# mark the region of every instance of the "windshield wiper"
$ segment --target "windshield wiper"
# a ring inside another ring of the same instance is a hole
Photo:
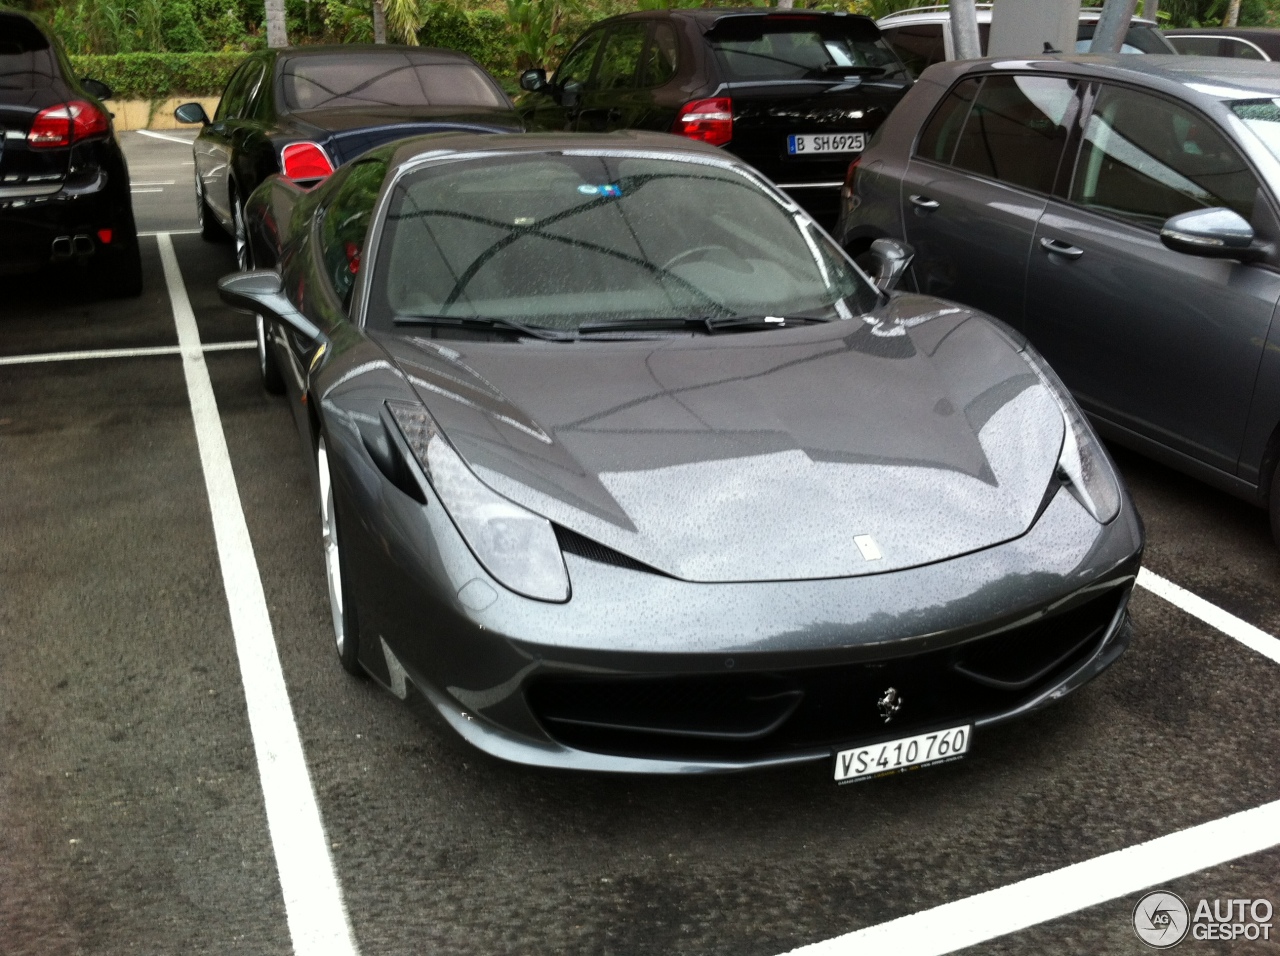
[[[712,334],[719,331],[751,331],[785,327],[798,324],[831,321],[827,318],[807,316],[756,316],[728,315],[714,316],[702,315],[683,317],[661,317],[649,319],[626,319],[586,323],[578,327],[577,332],[581,335],[614,332],[688,330]]]
[[[524,324],[514,320],[497,317],[475,316],[397,315],[394,320],[395,325],[426,325],[471,328],[502,329],[549,341],[573,341],[576,337],[573,333],[541,326]]]

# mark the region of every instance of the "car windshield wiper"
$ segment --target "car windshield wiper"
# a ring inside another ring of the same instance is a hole
[[[544,326],[528,325],[509,319],[498,317],[475,316],[403,315],[397,315],[394,320],[395,325],[425,325],[475,328],[502,329],[549,341],[573,341],[576,337],[573,333],[549,328]]]
[[[615,332],[685,330],[712,333],[731,330],[748,331],[785,327],[797,324],[831,321],[827,318],[807,316],[745,316],[741,315],[715,316],[700,315],[683,317],[634,318],[586,323],[578,327],[577,332],[581,335]]]

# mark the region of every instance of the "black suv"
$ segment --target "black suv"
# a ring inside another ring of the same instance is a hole
[[[848,166],[911,85],[908,74],[871,19],[854,15],[793,11],[697,9],[641,12],[608,19],[592,27],[573,45],[550,80],[542,68],[524,72],[520,86],[530,93],[519,106],[529,129],[599,131],[633,128],[672,132],[727,148],[776,181],[810,212],[829,226],[837,218],[839,190]]]
[[[142,287],[142,273],[126,162],[114,137],[110,115],[100,101],[112,93],[102,82],[77,80],[63,51],[35,19],[16,11],[0,9],[0,275],[33,271],[50,264],[75,264],[89,271],[96,288],[111,295],[139,295]]]

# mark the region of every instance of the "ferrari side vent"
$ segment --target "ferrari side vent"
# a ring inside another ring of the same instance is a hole
[[[642,572],[657,574],[662,573],[613,549],[609,548],[568,529],[556,525],[555,530],[561,549],[566,552],[600,563]]]

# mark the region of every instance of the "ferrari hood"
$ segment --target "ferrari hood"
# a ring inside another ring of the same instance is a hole
[[[565,343],[394,338],[383,343],[458,452],[491,488],[565,528],[677,578],[700,582],[827,578],[871,574],[934,562],[1021,536],[1034,521],[1049,487],[1065,436],[1062,410],[1008,337],[989,320],[962,308],[919,296],[898,296],[883,311],[846,321],[765,332]]]

